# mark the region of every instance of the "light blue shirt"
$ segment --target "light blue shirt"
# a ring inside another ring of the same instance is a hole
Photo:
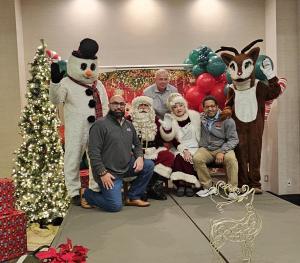
[[[168,98],[171,93],[176,93],[179,91],[175,87],[169,84],[167,84],[167,86],[165,90],[163,92],[159,91],[156,84],[153,84],[145,89],[143,92],[144,95],[149,97],[153,99],[153,107],[158,118],[163,119],[165,113],[169,112],[169,110],[166,105],[166,102]]]
[[[219,116],[220,112],[219,110],[213,118],[211,118],[207,117],[206,120],[207,120],[207,124],[206,124],[209,131],[211,131],[212,126],[215,122],[219,120]]]

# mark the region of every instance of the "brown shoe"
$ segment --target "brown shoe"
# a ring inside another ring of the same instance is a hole
[[[142,200],[140,199],[132,200],[128,199],[125,201],[125,205],[128,206],[146,207],[150,206],[150,203]]]
[[[90,209],[93,207],[89,205],[85,198],[83,198],[83,195],[86,189],[87,188],[82,188],[79,190],[80,196],[80,201],[81,207],[86,209]]]
[[[261,188],[255,188],[255,194],[262,194],[263,192]]]

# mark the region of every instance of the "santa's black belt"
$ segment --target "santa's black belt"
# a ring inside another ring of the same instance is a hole
[[[146,141],[143,141],[143,148],[147,148],[156,147],[155,141],[150,141],[146,143]]]

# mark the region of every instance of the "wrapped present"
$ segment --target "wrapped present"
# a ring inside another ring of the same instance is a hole
[[[60,125],[59,127],[58,125],[58,131],[61,142],[64,146],[65,142],[65,129],[64,125]]]
[[[12,259],[19,257],[27,252],[26,224],[26,218],[25,213],[15,210],[8,214],[0,216],[0,262],[6,261]]]
[[[11,213],[14,209],[15,200],[14,193],[15,190],[14,185],[12,180],[7,178],[0,178],[0,215],[7,214]]]
[[[83,169],[85,170],[80,170],[80,175],[81,187],[84,188],[88,188],[89,186],[89,169]]]

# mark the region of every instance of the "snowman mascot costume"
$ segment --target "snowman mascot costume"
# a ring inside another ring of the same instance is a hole
[[[63,78],[65,72],[60,72],[58,64],[54,63],[51,66],[51,80],[49,96],[52,103],[56,105],[60,103],[64,103],[65,131],[65,146],[64,167],[65,181],[69,196],[72,198],[72,203],[76,205],[80,205],[80,200],[79,191],[81,186],[79,172],[80,164],[82,157],[88,146],[89,129],[95,120],[105,115],[108,111],[108,99],[106,91],[102,83],[97,80],[98,75],[97,58],[96,54],[98,50],[98,45],[96,41],[86,38],[81,41],[79,49],[72,52],[67,64],[67,77]],[[97,187],[93,179],[91,175],[89,184],[92,189]]]

